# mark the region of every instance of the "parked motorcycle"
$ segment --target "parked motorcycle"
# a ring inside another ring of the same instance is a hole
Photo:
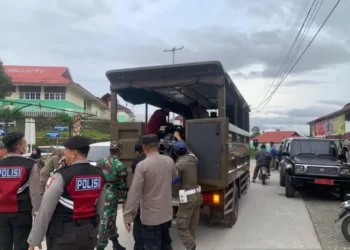
[[[267,184],[266,183],[266,181],[269,177],[268,176],[267,167],[263,166],[262,166],[259,171],[259,180],[262,180],[263,185]]]
[[[337,222],[345,217],[346,217],[342,222],[341,226],[341,230],[343,235],[348,242],[350,242],[350,220],[350,195],[348,194],[346,195],[345,196],[345,202],[341,203],[340,208],[343,210],[339,213],[337,221],[336,219],[335,222],[336,224]]]

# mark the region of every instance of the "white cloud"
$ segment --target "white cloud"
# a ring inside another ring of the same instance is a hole
[[[289,33],[291,25],[303,7],[305,1],[299,0],[254,0],[246,1],[232,0],[220,1],[214,5],[208,0],[202,0],[199,11],[197,2],[181,0],[116,0],[106,0],[102,1],[86,0],[69,1],[65,0],[41,1],[27,0],[20,4],[16,2],[0,0],[2,11],[0,18],[0,55],[5,64],[30,65],[52,65],[69,67],[74,79],[96,95],[102,95],[109,90],[109,84],[105,76],[106,70],[130,67],[171,63],[171,53],[163,53],[164,49],[185,45],[184,49],[176,54],[176,62],[184,62],[208,60],[221,60],[249,104],[256,106],[271,83],[282,61],[275,60],[281,52],[282,46]],[[348,103],[350,90],[348,69],[350,65],[350,35],[348,31],[350,27],[347,16],[350,10],[350,2],[343,0],[330,20],[293,72],[279,89],[268,105],[259,113],[253,113],[251,124],[273,129],[275,127],[289,129],[293,127],[304,132],[308,130],[305,124],[306,113],[310,120],[339,107],[334,103]],[[306,42],[321,23],[336,1],[325,1]],[[134,107],[135,114],[144,114],[144,108],[139,105]],[[155,109],[151,108],[150,113]]]

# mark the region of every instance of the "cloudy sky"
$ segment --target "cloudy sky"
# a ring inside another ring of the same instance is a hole
[[[313,0],[219,0],[215,2],[208,0],[54,0],[47,1],[39,0],[14,1],[0,0],[0,56],[5,64],[47,66],[66,66],[70,68],[73,79],[95,94],[100,96],[109,91],[109,84],[105,76],[106,70],[149,65],[168,64],[172,62],[172,55],[162,51],[174,47],[186,46],[176,54],[176,63],[212,60],[220,60],[249,104],[253,107],[251,126],[258,125],[262,130],[289,129],[307,133],[309,128],[304,123],[317,117],[339,109],[350,101],[348,97],[350,90],[350,74],[348,70],[350,65],[350,23],[347,16],[350,11],[350,1],[342,0],[327,24],[294,70],[282,84],[267,106],[261,109],[254,109],[259,103],[274,79],[287,53],[287,47],[295,37],[302,21],[297,22],[297,29],[291,29],[300,13],[305,16],[307,12],[300,12],[310,7]],[[325,0],[302,46],[301,51],[310,40],[337,0]],[[141,115],[144,111],[143,107],[131,107],[137,115]]]

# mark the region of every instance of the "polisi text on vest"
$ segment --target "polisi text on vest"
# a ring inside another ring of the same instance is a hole
[[[91,178],[77,178],[76,181],[76,191],[82,191],[89,190],[100,189],[101,185],[101,178],[99,177],[95,177]]]
[[[21,170],[23,170],[19,167],[4,167],[0,168],[0,178],[20,178],[21,176]]]

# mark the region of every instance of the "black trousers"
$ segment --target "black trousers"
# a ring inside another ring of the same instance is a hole
[[[51,222],[46,236],[46,242],[48,250],[94,250],[97,245],[98,228],[92,223],[90,219],[85,220],[80,220],[67,223],[57,222]]]
[[[254,168],[253,179],[254,181],[258,176],[259,171],[262,166],[265,166],[263,165],[256,165],[255,170]],[[269,174],[270,172],[270,164],[268,164],[266,165],[267,171]]]
[[[142,235],[142,223],[140,217],[140,209],[139,209],[137,214],[135,218],[134,217],[133,231],[133,235],[135,243],[134,244],[134,250],[143,250],[145,249],[144,245],[144,241]]]
[[[172,246],[171,245],[172,241],[170,235],[169,229],[171,228],[172,221],[170,221],[160,225],[152,226],[142,225],[142,238],[143,236],[145,250],[172,250]]]
[[[32,217],[31,213],[0,213],[0,250],[27,250],[29,246],[27,242],[28,237],[30,233],[32,226]]]

